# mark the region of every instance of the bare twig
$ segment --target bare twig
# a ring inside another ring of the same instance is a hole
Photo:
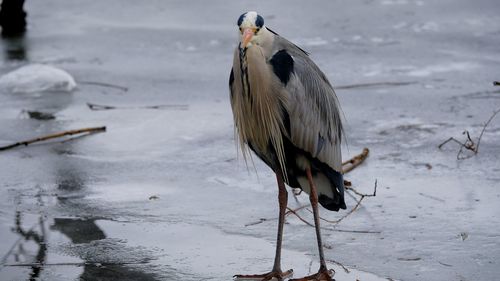
[[[256,221],[245,224],[245,227],[260,224],[267,221],[277,220],[279,218],[261,218],[257,221]],[[309,203],[308,205],[304,205],[294,209],[286,208],[289,209],[285,212],[285,216],[290,214],[291,213],[297,215],[297,213],[296,212],[309,206],[310,206]]]
[[[422,259],[419,257],[412,257],[408,258],[402,257],[401,258],[397,258],[398,260],[403,261],[418,261]]]
[[[372,234],[379,234],[383,233],[380,231],[362,230],[355,230],[343,229],[331,228],[333,229],[328,229],[328,230],[336,232],[340,232],[355,233]]]
[[[340,222],[351,214],[355,211],[357,210],[360,205],[362,201],[365,197],[361,197],[357,202],[355,206],[348,212],[338,219],[334,220],[329,220],[322,217],[319,218],[324,221],[332,224],[336,224],[340,223]],[[307,209],[308,211],[312,212],[311,210]]]
[[[477,145],[473,140],[470,135],[470,134],[467,130],[462,133],[466,135],[466,139],[463,143],[459,141],[453,137],[451,137],[439,145],[438,148],[441,149],[446,144],[452,141],[458,144],[460,148],[457,154],[457,159],[460,160],[466,159],[478,154],[479,150],[479,146],[483,135],[487,127],[494,118],[500,111],[500,107],[499,109],[495,110],[483,126],[480,134],[477,140]],[[473,154],[465,156],[462,156],[464,149],[469,150],[473,152]]]
[[[337,224],[339,223],[358,209],[361,204],[362,200],[366,197],[372,197],[376,196],[377,182],[378,181],[375,181],[374,190],[372,194],[365,194],[361,193],[354,189],[355,188],[350,187],[349,190],[351,190],[360,197],[355,206],[348,212],[338,219],[336,220],[329,220],[324,218],[320,216],[320,219],[326,222],[333,224]],[[304,208],[312,214],[312,210],[305,208],[311,206],[309,205],[305,205],[295,209],[287,208],[288,211],[284,214],[287,215],[292,214],[294,215],[300,220],[306,224],[313,227],[315,225],[305,219],[300,215],[298,213],[299,210]],[[262,219],[258,222],[248,224],[245,226],[252,225],[253,225],[261,223],[268,220]]]
[[[81,134],[86,133],[90,134],[100,132],[106,131],[106,126],[101,126],[103,127],[96,127],[88,128],[73,130],[66,131],[48,135],[24,141],[17,142],[9,145],[0,147],[0,151],[6,150],[14,148],[18,146],[27,146],[31,144],[48,140],[58,138],[65,136]]]
[[[381,232],[382,231],[364,230],[354,230],[348,229],[328,228],[323,228],[322,226],[322,229],[335,232],[357,233],[362,234],[380,234]],[[245,227],[251,226],[263,223],[264,222],[277,220],[279,218],[272,218],[268,219],[266,218],[262,218],[257,221],[253,222],[246,224],[245,223]],[[305,207],[307,207],[310,205],[306,205],[299,208],[295,209],[294,208],[292,213],[290,209],[286,212],[286,215],[292,214],[296,216],[303,221],[305,221],[305,219],[300,216],[297,211]],[[313,226],[310,222],[304,222],[308,225]]]
[[[366,197],[372,197],[376,196],[377,182],[376,180],[373,194],[364,194],[359,192],[352,187],[352,183],[350,181],[344,180],[345,189],[351,191],[355,194],[360,197],[356,204],[350,211],[340,218],[334,221],[325,219],[321,217],[319,218],[322,220],[330,223],[337,224],[339,223],[348,216],[357,210],[360,205],[362,200]],[[361,153],[346,161],[342,162],[343,168],[343,174],[347,173],[351,171],[362,163],[368,156],[369,152],[369,148],[364,148]],[[306,224],[314,227],[314,225],[302,217],[298,212],[299,211],[310,206],[310,204],[307,204],[294,209],[287,207],[287,212],[286,210],[285,217],[291,214],[296,216],[300,220]],[[259,220],[245,224],[245,226],[251,226],[263,223],[269,221],[273,220],[277,220],[277,218],[260,218]],[[379,232],[369,232],[359,231],[362,233],[381,233]],[[312,210],[306,209],[310,212]],[[333,230],[336,231],[341,231],[339,230]],[[299,192],[297,195],[301,193]]]
[[[277,220],[277,218],[271,219],[264,218],[260,218],[259,221],[251,222],[244,225],[246,227],[255,225],[271,220]]]
[[[163,109],[182,110],[186,110],[190,107],[187,105],[180,104],[174,105],[176,104],[168,105],[162,105],[140,106],[120,106],[102,105],[90,103],[87,103],[88,108],[95,111],[101,110],[105,110],[126,109]]]
[[[314,224],[311,223],[306,220],[299,215],[296,211],[291,209],[287,207],[287,210],[291,213],[293,214],[303,222],[308,225],[312,227],[314,227]]]
[[[443,202],[444,204],[445,200],[442,199],[431,195],[425,194],[420,192],[419,195],[424,196],[422,197],[426,197],[430,199],[435,200],[439,202]]]
[[[342,267],[342,268],[345,272],[346,273],[350,273],[350,270],[347,268],[341,263],[334,260],[328,259],[327,261],[335,264],[341,267]]]
[[[349,172],[358,166],[361,165],[368,156],[369,152],[369,149],[365,147],[361,153],[348,160],[343,162],[342,164],[343,168],[343,173],[345,174]]]
[[[445,263],[444,263],[440,261],[438,261],[438,263],[444,266],[451,267],[452,267],[452,265]]]
[[[105,87],[118,89],[123,91],[126,92],[128,91],[128,88],[123,86],[113,84],[109,83],[100,82],[88,81],[78,81],[79,84],[82,84],[100,86]]]
[[[450,137],[450,138],[441,143],[438,147],[440,149],[442,149],[443,146],[449,142],[452,141],[460,145],[463,145],[462,142],[459,141],[452,137]]]
[[[330,220],[320,217],[320,219],[326,222],[334,224],[337,224],[357,210],[360,205],[361,205],[362,200],[366,197],[372,197],[376,196],[377,182],[378,181],[375,181],[373,194],[364,194],[360,193],[350,186],[349,190],[351,190],[356,194],[360,196],[360,198],[357,202],[355,206],[348,212],[338,219],[336,220]],[[313,212],[309,209],[306,209],[310,212]]]
[[[311,205],[308,204],[306,205],[304,205],[294,209],[293,210],[289,209],[285,214],[286,215],[290,214],[288,213],[296,212],[309,206]]]
[[[376,179],[374,186],[374,190],[373,194],[366,194],[358,192],[356,189],[350,186],[346,186],[345,189],[348,190],[352,191],[352,192],[361,197],[375,197],[376,195],[377,181]]]
[[[451,137],[439,145],[438,146],[439,149],[442,149],[443,146],[451,141],[457,143],[460,147],[457,153],[457,159],[460,160],[471,158],[473,156],[478,154],[479,150],[479,146],[483,135],[487,127],[496,115],[500,112],[500,108],[499,108],[493,112],[493,113],[486,122],[482,128],[481,132],[477,140],[477,145],[472,139],[469,132],[466,129],[463,133],[468,138],[463,142],[459,141],[455,138]],[[464,149],[472,151],[474,153],[464,156],[462,156]],[[496,86],[500,86],[500,82],[494,80],[493,85]]]
[[[500,108],[494,112],[488,120],[483,127],[481,132],[478,138],[476,148],[475,153],[476,155],[479,151],[479,147],[481,139],[486,128],[495,116],[500,112]],[[470,141],[470,137],[468,134],[469,139]]]

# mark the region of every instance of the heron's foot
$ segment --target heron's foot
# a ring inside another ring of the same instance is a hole
[[[315,274],[300,278],[296,279],[291,279],[288,281],[305,281],[309,280],[322,281],[336,281],[333,278],[335,271],[331,269],[329,270],[326,268],[320,268],[320,270]]]
[[[240,281],[251,281],[249,280],[256,281],[266,281],[273,280],[273,278],[280,281],[284,280],[293,276],[293,270],[291,269],[284,272],[280,271],[272,271],[268,273],[263,274],[247,275],[235,275],[233,276],[233,280]]]

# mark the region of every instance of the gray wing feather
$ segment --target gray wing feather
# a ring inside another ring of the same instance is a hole
[[[287,50],[294,60],[294,74],[285,88],[287,96],[287,109],[290,120],[290,139],[294,145],[308,152],[314,157],[337,171],[341,172],[342,165],[341,148],[341,141],[343,129],[341,120],[339,103],[332,86],[324,74],[308,56],[306,53],[292,43],[281,37],[278,37],[273,48],[277,51],[283,49]]]

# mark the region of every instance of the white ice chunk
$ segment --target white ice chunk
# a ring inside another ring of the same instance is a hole
[[[53,91],[62,92],[72,92],[76,87],[76,83],[73,77],[65,71],[52,66],[40,64],[30,64],[17,69],[0,77],[0,90],[15,93],[32,93]]]

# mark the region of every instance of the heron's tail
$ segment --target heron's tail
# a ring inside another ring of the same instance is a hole
[[[318,200],[321,205],[325,208],[332,211],[339,211],[339,209],[346,209],[346,206],[344,198],[344,186],[343,175],[335,170],[329,167],[326,169],[322,169],[322,171],[329,180],[331,189],[332,190],[333,198],[323,194],[319,194]]]

